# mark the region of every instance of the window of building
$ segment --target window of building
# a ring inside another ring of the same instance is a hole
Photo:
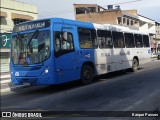
[[[0,24],[1,25],[7,25],[7,21],[5,17],[0,16],[0,21],[1,19]]]
[[[81,48],[97,48],[98,46],[96,38],[96,31],[92,29],[80,28],[78,28],[79,41],[80,47]]]
[[[113,48],[113,45],[111,33],[110,31],[100,30],[97,31],[98,39],[99,47],[102,48]]]
[[[125,47],[123,33],[121,32],[112,32],[113,41],[114,45],[114,48],[124,48]]]
[[[143,35],[138,34],[134,34],[135,42],[137,48],[143,47],[142,36]]]
[[[122,21],[120,17],[118,19],[117,17],[118,24],[121,25],[122,23]]]
[[[96,12],[96,8],[94,7],[88,7],[87,9],[86,7],[87,13],[89,13],[92,12],[90,13]]]
[[[127,20],[127,25],[131,24],[130,23],[130,20],[128,18]]]
[[[123,24],[126,24],[126,18],[123,18]]]
[[[143,43],[144,47],[150,47],[149,40],[149,39],[148,35],[143,35]]]
[[[76,14],[85,14],[86,8],[82,7],[78,8],[76,8]]]
[[[125,44],[126,48],[134,48],[135,46],[134,37],[132,33],[124,33],[125,40]]]
[[[132,19],[131,21],[131,25],[133,26],[134,25],[134,21]]]
[[[29,20],[23,19],[13,19],[14,25],[16,25],[20,23],[28,21]]]
[[[134,24],[138,24],[139,22],[138,21],[134,21]]]

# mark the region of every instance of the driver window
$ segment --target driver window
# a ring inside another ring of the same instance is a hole
[[[55,35],[55,40],[54,45],[56,53],[57,52],[61,49],[60,44],[60,42],[61,34],[57,32]]]
[[[55,43],[54,41],[55,52],[57,52],[61,50],[63,51],[68,50],[73,50],[74,49],[73,42],[73,37],[71,33],[67,32],[56,32],[55,35]]]

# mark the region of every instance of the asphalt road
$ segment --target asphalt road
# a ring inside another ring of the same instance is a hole
[[[36,87],[23,89],[16,92],[9,92],[1,94],[1,111],[29,110],[42,111],[160,111],[160,61],[156,61],[140,66],[140,68],[136,73],[130,72],[124,73],[118,72],[101,76],[93,83],[89,85],[82,86],[77,82],[62,85],[52,86]],[[109,118],[103,117],[86,117],[88,118],[83,117],[79,118],[59,117],[55,116],[54,119],[62,120],[69,119],[77,120],[86,119],[86,120],[91,119],[98,119],[96,120],[103,119],[101,120],[112,119],[125,119],[129,120],[131,119],[158,120],[159,118],[152,117],[142,118],[138,117],[134,118],[119,118],[113,117]]]

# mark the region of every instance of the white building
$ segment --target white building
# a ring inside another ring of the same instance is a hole
[[[19,2],[15,0],[0,0],[0,22],[1,20],[0,25],[0,56],[1,62],[0,60],[1,67],[6,67],[7,65],[7,72],[9,68],[8,68],[10,57],[10,52],[11,34],[12,30],[14,25],[19,24],[17,23],[28,21],[37,19],[37,7],[34,5],[28,4],[21,2]],[[1,72],[3,72],[3,70],[5,69],[1,68]]]
[[[139,24],[139,30],[145,32],[146,32],[152,35],[155,35],[155,21],[151,19],[138,14]]]
[[[151,42],[150,45],[151,43],[151,47],[152,53],[155,53],[156,45],[155,47],[155,42],[154,37],[155,39],[156,31],[155,20],[153,20],[151,19],[138,14],[139,22],[139,30],[145,32],[149,34]]]
[[[157,49],[154,51],[159,52],[160,52],[160,22],[155,22],[156,28],[156,34],[154,39],[155,41],[155,45]]]

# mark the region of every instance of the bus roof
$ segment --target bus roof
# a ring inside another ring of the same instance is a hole
[[[86,28],[90,28],[94,29],[94,27],[93,23],[88,22],[84,22],[75,20],[71,20],[62,18],[52,18],[52,20],[51,18],[52,22],[59,23],[63,23],[69,25],[73,25]]]
[[[107,24],[99,24],[88,22],[84,22],[75,20],[71,20],[62,18],[48,18],[44,19],[40,19],[31,21],[24,22],[17,25],[16,26],[16,27],[21,26],[25,25],[23,24],[37,23],[43,21],[48,21],[46,20],[56,23],[70,25],[74,25],[80,27],[95,29],[106,30],[114,31],[125,32],[133,33],[137,34],[135,33],[139,34],[137,33],[142,34],[149,34],[147,33],[141,32],[138,30],[134,30],[127,27],[117,25]]]
[[[115,31],[124,32],[128,32],[138,34],[148,34],[148,33],[137,30],[130,29],[129,27],[119,26],[120,25],[105,24],[98,24],[89,22],[85,22],[74,20],[65,19],[61,18],[51,18],[53,22],[57,22],[64,23],[69,25],[73,25],[86,28],[90,28],[97,29],[106,30]]]
[[[140,30],[135,30],[131,29],[128,27],[116,25],[108,24],[99,24],[93,23],[95,27],[95,29],[105,30],[114,31],[125,32],[139,34],[147,34],[149,33],[138,31]]]

